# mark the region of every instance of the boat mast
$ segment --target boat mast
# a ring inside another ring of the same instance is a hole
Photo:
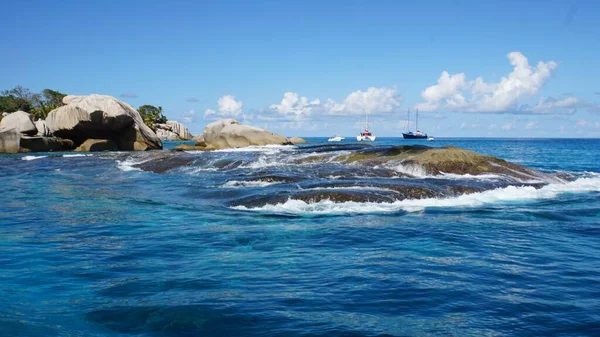
[[[410,132],[410,108],[408,108],[408,112],[407,125],[407,131]]]
[[[416,131],[418,131],[418,107],[416,110]]]
[[[365,109],[365,131],[368,131],[368,110]]]

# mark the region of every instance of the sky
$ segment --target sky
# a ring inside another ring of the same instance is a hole
[[[598,1],[461,1],[167,1],[22,1],[5,3],[0,51],[0,90],[20,85],[37,92],[47,88],[78,95],[95,93],[115,96],[137,107],[144,104],[162,106],[168,119],[183,122],[194,134],[200,134],[205,125],[219,118],[231,118],[289,136],[355,136],[364,126],[365,114],[369,114],[369,129],[378,136],[400,136],[406,129],[407,109],[412,111],[411,129],[415,129],[414,112],[419,108],[419,129],[435,137],[600,137],[600,30]]]

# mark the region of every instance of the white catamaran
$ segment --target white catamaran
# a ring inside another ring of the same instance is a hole
[[[357,141],[375,141],[376,137],[373,133],[369,131],[368,124],[368,112],[369,111],[365,112],[365,130],[362,132],[356,137]]]

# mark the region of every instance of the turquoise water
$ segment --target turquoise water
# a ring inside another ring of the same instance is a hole
[[[431,177],[397,166],[370,168],[326,162],[301,162],[307,157],[352,152],[356,145],[320,146],[326,140],[318,138],[301,147],[277,147],[225,152],[183,154],[175,159],[163,159],[167,167],[144,167],[156,153],[107,153],[84,156],[64,156],[60,154],[0,155],[2,191],[0,195],[0,330],[2,336],[424,336],[442,335],[469,336],[600,336],[600,140],[437,139],[431,142],[379,138],[375,146],[406,144],[453,145],[496,156],[569,179],[544,182],[550,185],[538,189],[499,177]],[[453,184],[493,187],[493,191],[413,201],[394,201],[384,187],[396,184],[441,188]],[[294,201],[294,196],[332,190],[367,195],[369,202]],[[278,177],[260,181],[256,177]]]

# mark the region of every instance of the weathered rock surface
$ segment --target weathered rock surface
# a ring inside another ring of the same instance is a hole
[[[11,129],[0,129],[0,153],[18,153],[19,151],[21,135],[17,129],[13,128]]]
[[[93,94],[86,96],[67,96],[62,100],[66,105],[51,111],[46,120],[47,125],[51,133],[57,136],[74,140],[77,145],[88,139],[110,139],[115,140],[121,150],[162,149],[162,143],[155,133],[143,123],[141,116],[132,106],[111,96]]]
[[[396,162],[408,168],[422,168],[426,174],[435,175],[445,173],[478,175],[483,174],[500,174],[520,179],[528,179],[542,177],[542,173],[498,158],[451,146],[440,148],[435,148],[424,146],[397,146],[389,148],[359,151],[346,156],[341,156],[336,160],[349,163],[363,163],[371,165],[383,164],[389,162]]]
[[[247,125],[244,125],[233,119],[224,119],[209,124],[205,127],[201,136],[196,139],[196,149],[201,150],[209,150],[233,148],[237,148],[251,146],[257,146],[281,144],[291,144],[289,140],[285,137],[268,131],[263,129]]]
[[[19,132],[23,134],[30,135],[34,135],[38,132],[36,127],[34,123],[29,114],[23,111],[18,111],[11,113],[1,119],[0,124],[0,129],[15,129]]]
[[[113,140],[107,139],[89,139],[85,141],[85,142],[75,149],[76,152],[90,152],[111,151],[117,151],[118,149],[117,144]]]
[[[189,130],[182,124],[176,121],[168,121],[164,124],[157,124],[156,127],[157,128],[156,133],[159,138],[165,140],[189,140],[193,139],[193,136]]]
[[[34,122],[38,132],[37,135],[40,136],[46,137],[51,135],[51,133],[49,129],[46,124],[46,122],[42,119],[40,119]]]
[[[308,142],[302,138],[298,137],[292,137],[288,139],[289,142],[293,144],[305,144]]]
[[[29,136],[22,136],[21,139],[19,152],[43,152],[64,151],[68,151],[73,150],[74,144],[72,140],[55,137]]]

